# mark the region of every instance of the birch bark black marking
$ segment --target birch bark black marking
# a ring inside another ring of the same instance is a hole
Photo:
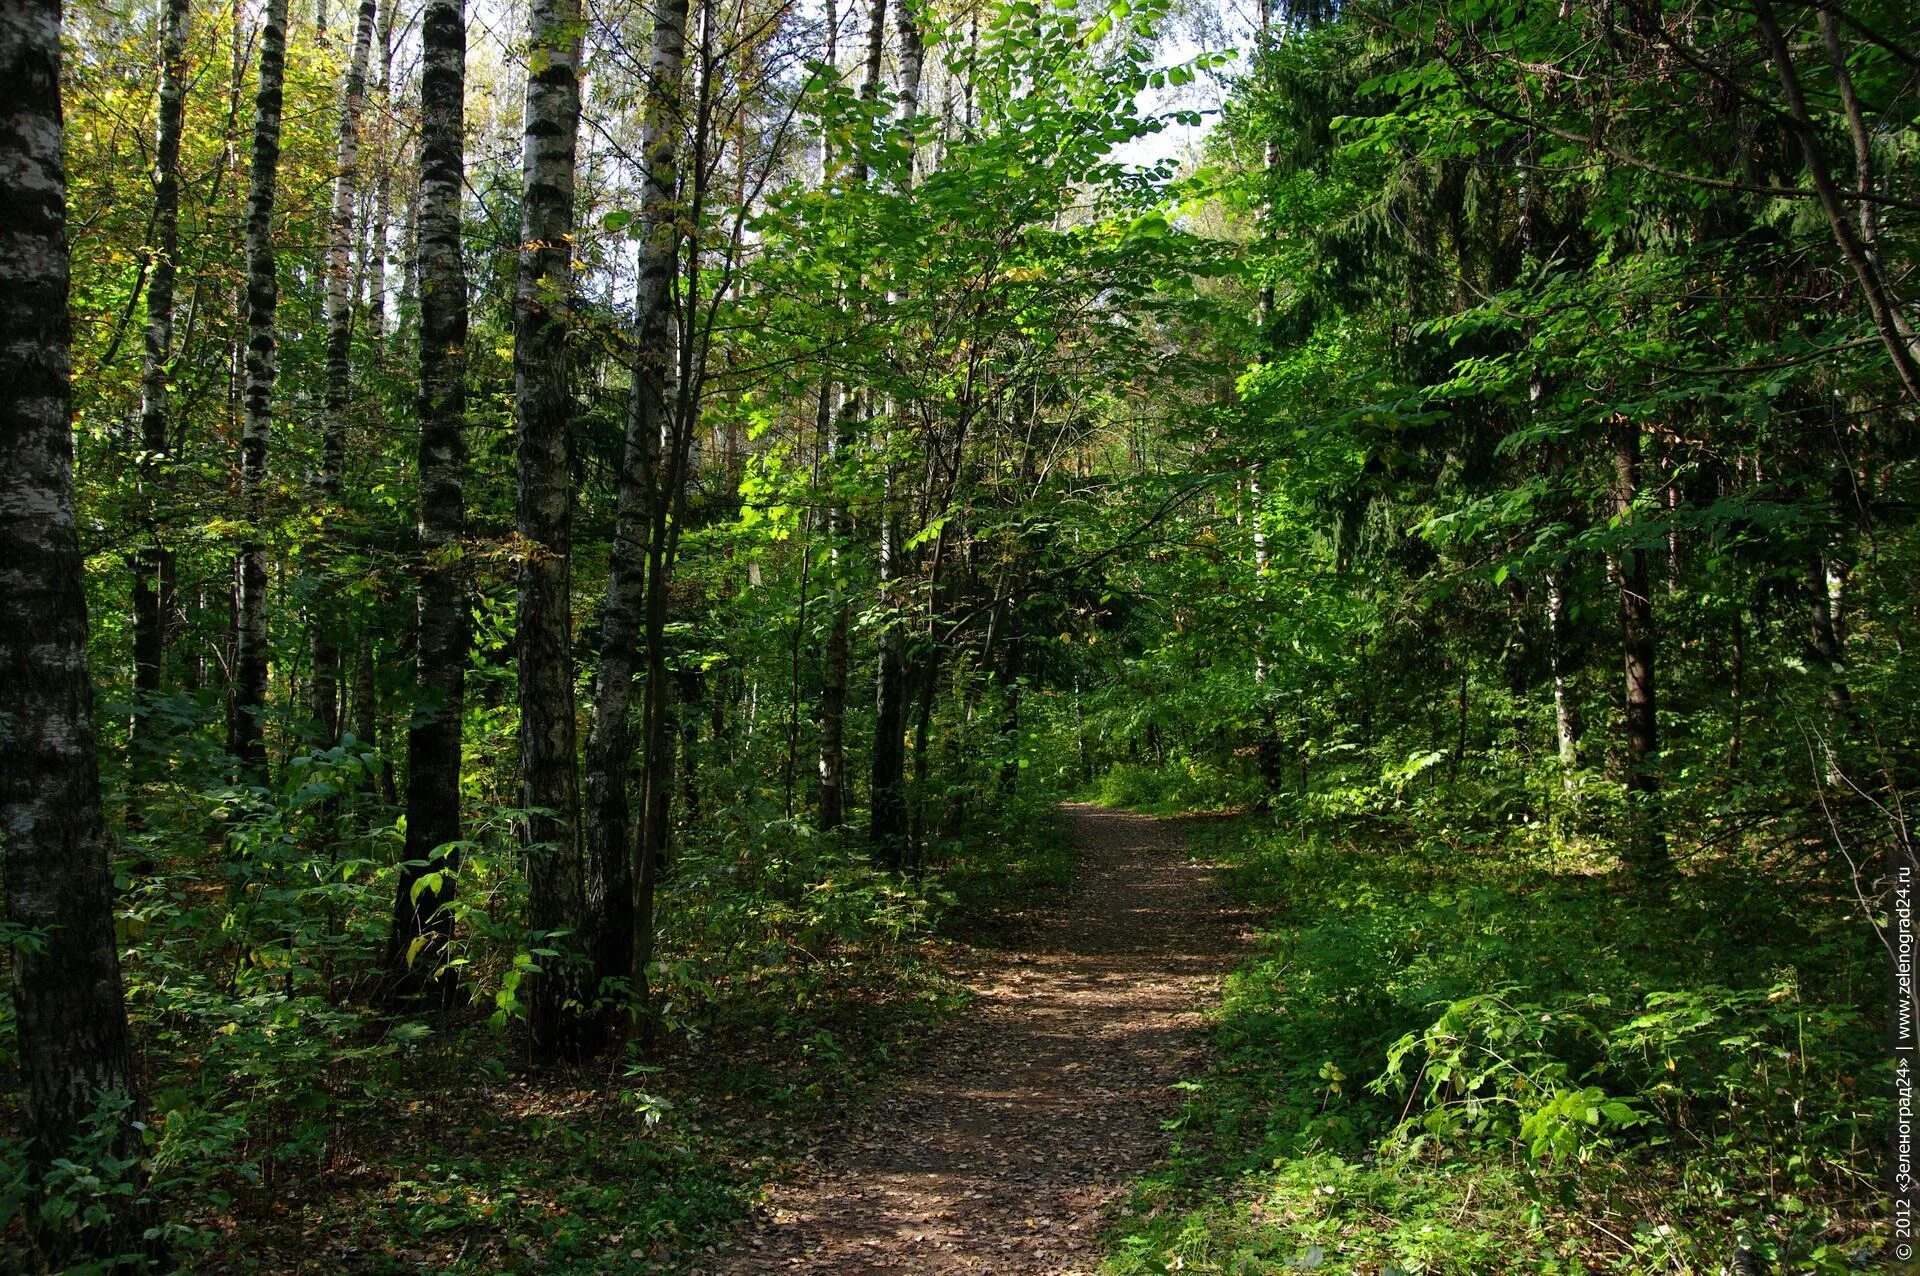
[[[160,533],[158,506],[171,448],[171,409],[169,383],[172,373],[175,295],[179,249],[179,159],[184,112],[188,0],[167,0],[162,17],[161,60],[154,172],[153,242],[151,246],[141,387],[141,449],[137,468],[146,519],[146,544],[136,553],[132,588],[134,683],[137,704],[145,708],[164,688],[167,633],[167,589],[163,583],[170,574],[170,554]],[[136,741],[151,736],[145,712],[135,717]]]
[[[516,290],[514,360],[517,469],[516,521],[519,540],[517,623],[521,762],[529,884],[529,921],[538,946],[572,950],[580,941],[586,913],[579,841],[579,806],[572,651],[570,390],[566,350],[571,310],[576,146],[580,108],[577,74],[583,24],[578,0],[533,0],[530,11],[530,64],[526,90],[522,222]],[[542,959],[526,1002],[535,1053],[550,1058],[576,1051],[592,992],[574,955]]]
[[[634,862],[634,834],[627,785],[634,744],[630,722],[641,633],[647,622],[650,562],[659,549],[664,476],[660,471],[661,436],[668,427],[672,381],[672,284],[678,244],[677,215],[678,151],[688,0],[663,0],[655,10],[642,152],[645,166],[640,247],[638,251],[633,384],[618,484],[618,503],[584,771],[584,805],[587,906],[595,930],[589,941],[599,979],[645,979],[635,968],[635,953],[644,947],[637,933],[635,881],[654,869]],[[655,641],[647,644],[648,679],[656,679],[665,662]]]
[[[318,480],[320,585],[308,615],[311,661],[311,712],[323,745],[337,744],[346,728],[340,709],[343,674],[338,608],[331,584],[331,558],[339,550],[336,522],[347,455],[348,412],[351,386],[352,300],[352,245],[359,186],[361,125],[376,16],[375,0],[361,0],[341,95],[328,236],[324,266],[324,317],[327,336],[321,467]]]
[[[68,1152],[72,1139],[108,1092],[133,1101],[114,1118],[114,1152],[125,1156],[137,1148],[137,1089],[125,1015],[112,912],[108,836],[101,801],[87,644],[88,622],[74,503],[70,381],[69,254],[66,232],[59,3],[55,0],[11,0],[0,8],[0,166],[9,190],[0,203],[0,837],[4,838],[6,920],[39,936],[39,943],[14,947],[11,972],[26,1132],[34,1174]],[[40,1243],[56,1269],[91,1255],[111,1255],[137,1248],[143,1227],[139,1212],[129,1208],[87,1232],[49,1230]]]
[[[469,639],[467,575],[464,563],[465,385],[468,300],[461,245],[461,203],[464,177],[465,0],[429,0],[423,16],[422,39],[419,244],[420,320],[419,542],[422,559],[416,603],[417,632],[416,681],[419,691],[408,735],[407,834],[396,892],[387,967],[396,992],[419,992],[435,976],[454,931],[448,906],[454,898],[461,822],[461,730]],[[437,981],[443,1005],[457,995],[459,980],[445,976]]]
[[[267,588],[266,497],[273,398],[277,375],[275,324],[278,298],[276,257],[272,231],[280,153],[286,46],[287,0],[268,0],[262,26],[247,222],[246,344],[240,486],[246,529],[236,564],[235,601],[235,658],[229,721],[229,748],[246,777],[262,779],[266,768],[264,720],[268,673],[266,592]]]

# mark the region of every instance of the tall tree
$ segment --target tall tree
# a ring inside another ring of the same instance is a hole
[[[822,532],[828,543],[829,619],[822,657],[820,723],[818,751],[818,824],[822,830],[832,831],[845,823],[846,787],[845,727],[851,646],[851,607],[841,575],[841,539],[846,535],[849,520],[844,502],[836,494],[830,495]],[[835,386],[828,384],[821,395],[820,417],[831,418],[831,425],[822,422],[822,433],[830,435],[824,445],[828,483],[834,483],[839,461],[846,455],[858,406],[858,394],[844,393],[835,407]]]
[[[851,619],[839,578],[841,555],[839,540],[846,528],[846,512],[835,489],[836,461],[845,453],[842,425],[850,423],[847,406],[832,375],[823,377],[816,409],[816,446],[829,491],[820,524],[828,563],[828,627],[822,654],[817,753],[818,804],[816,821],[822,830],[834,830],[844,822],[845,794],[844,734]],[[826,0],[824,21],[825,48],[822,60],[837,80],[840,12],[836,0]],[[837,173],[831,123],[821,122],[819,186],[824,191],[831,187]],[[796,685],[799,641],[797,632],[795,653]]]
[[[229,749],[246,774],[258,778],[265,770],[264,720],[268,677],[266,503],[272,409],[277,375],[276,316],[278,299],[277,262],[273,233],[280,155],[286,54],[287,0],[267,0],[261,35],[246,231],[247,258],[246,337],[240,481],[246,530],[236,564],[234,669],[229,714]]]
[[[111,900],[108,835],[101,799],[87,643],[88,621],[74,503],[70,376],[69,259],[61,91],[61,11],[57,0],[9,0],[0,7],[0,170],[8,174],[9,192],[0,202],[0,835],[4,835],[6,920],[30,941],[13,940],[11,969],[19,1061],[32,1163],[41,1170],[67,1153],[76,1134],[108,1095],[125,1101],[108,1115],[115,1152],[124,1156],[137,1148],[137,1087],[123,1000]],[[48,1237],[56,1267],[88,1250],[109,1256],[134,1247],[141,1230],[132,1211],[85,1234]]]
[[[421,337],[418,459],[420,576],[416,601],[418,697],[409,729],[406,844],[396,894],[387,968],[400,989],[418,988],[436,970],[453,930],[450,910],[461,835],[462,718],[469,641],[468,594],[464,561],[465,384],[468,301],[461,247],[461,201],[464,182],[465,25],[464,0],[429,0],[422,26],[419,259]],[[458,987],[451,978],[439,981],[444,1000]]]
[[[1613,512],[1629,538],[1615,556],[1624,669],[1625,786],[1627,833],[1622,851],[1629,867],[1642,883],[1655,883],[1667,877],[1670,867],[1658,806],[1660,789],[1655,630],[1645,549],[1636,542],[1635,509],[1641,494],[1641,432],[1638,424],[1619,416],[1608,426],[1614,464]]]
[[[655,870],[650,863],[635,864],[628,851],[634,840],[627,781],[634,746],[630,727],[633,683],[646,611],[658,506],[672,497],[661,489],[669,477],[660,470],[663,432],[669,431],[674,356],[672,287],[679,236],[676,195],[688,0],[663,0],[655,7],[642,152],[645,167],[635,310],[633,380],[618,488],[616,520],[584,770],[584,831],[588,907],[597,932],[592,938],[594,964],[600,979],[644,978],[644,970],[636,971],[636,875],[651,888]],[[664,658],[656,640],[647,644],[648,694],[664,677]]]
[[[851,602],[839,570],[840,542],[848,533],[850,522],[846,505],[836,491],[830,500],[826,532],[834,556],[828,626],[822,660],[821,733],[819,748],[819,823],[823,829],[839,828],[846,818],[846,776],[845,726],[852,643]],[[879,100],[887,16],[886,0],[869,0],[859,97],[870,111]],[[829,446],[829,484],[839,478],[839,467],[846,462],[856,422],[868,398],[850,385],[842,391]],[[856,145],[845,169],[851,186],[864,185],[868,175],[867,149]],[[835,174],[828,142],[823,135],[823,184]]]
[[[875,717],[870,804],[870,840],[881,861],[895,868],[904,863],[909,822],[906,798],[905,737],[907,666],[902,628],[895,613],[903,601],[896,596],[903,570],[900,480],[891,454],[883,456],[884,477],[876,563],[881,603],[875,675]],[[907,156],[900,180],[903,190],[912,189],[914,161],[912,134],[918,115],[924,48],[911,0],[900,0],[897,8],[899,84],[895,123],[906,136]],[[870,32],[869,67],[875,66],[874,53],[884,36],[877,30]],[[875,0],[875,23],[884,21],[884,5]],[[883,438],[883,451],[892,451]]]
[[[352,341],[352,249],[360,181],[361,125],[376,18],[376,0],[361,0],[341,95],[328,237],[324,265],[324,313],[326,329],[326,376],[319,489],[322,554],[336,552],[334,524],[346,465]],[[342,669],[339,618],[329,596],[332,591],[322,588],[309,617],[310,632],[312,716],[324,744],[337,743],[345,726],[341,711]]]
[[[186,91],[186,46],[189,0],[167,0],[162,15],[160,78],[153,186],[153,230],[146,299],[146,323],[141,386],[141,431],[139,472],[148,509],[147,542],[136,555],[132,595],[135,692],[148,699],[163,689],[168,620],[171,561],[153,513],[171,446],[170,382],[172,371],[175,294],[179,252],[179,163]]]
[[[530,11],[530,58],[524,117],[523,206],[515,310],[514,366],[517,468],[516,520],[519,545],[517,624],[521,764],[530,891],[529,920],[540,946],[572,948],[585,934],[584,880],[578,841],[579,805],[571,632],[572,474],[567,336],[571,317],[576,144],[580,109],[578,71],[583,28],[578,0],[533,0]],[[577,961],[565,956],[548,958],[533,984],[528,1016],[536,1049],[548,1057],[577,1049],[592,992]]]

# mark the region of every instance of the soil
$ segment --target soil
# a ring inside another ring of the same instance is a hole
[[[1172,1084],[1202,1067],[1201,1013],[1245,936],[1244,919],[1222,907],[1210,868],[1189,858],[1179,822],[1085,806],[1068,806],[1080,857],[1077,888],[1067,903],[1023,919],[1012,948],[972,950],[957,973],[977,997],[939,1036],[910,1076],[818,1151],[795,1177],[776,1186],[732,1249],[699,1265],[700,1276],[764,1273],[1057,1276],[1097,1271],[1105,1210],[1167,1151],[1163,1123],[1180,1105]]]

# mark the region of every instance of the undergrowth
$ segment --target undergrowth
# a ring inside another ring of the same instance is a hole
[[[0,1270],[38,1270],[24,1212],[46,1227],[80,1227],[145,1195],[168,1270],[203,1271],[671,1272],[726,1236],[748,1212],[761,1186],[921,1049],[933,1027],[965,1002],[937,960],[950,935],[974,940],[999,916],[1058,892],[1072,874],[1072,852],[1049,803],[1029,797],[987,803],[917,871],[902,876],[874,869],[859,829],[828,835],[780,816],[771,793],[748,788],[685,831],[664,883],[650,1022],[622,1051],[580,1066],[538,1069],[529,1062],[519,993],[523,977],[548,958],[524,930],[525,872],[509,809],[476,816],[459,868],[458,937],[447,957],[465,1004],[449,1012],[385,1009],[376,996],[401,834],[378,789],[378,758],[351,743],[293,758],[277,788],[173,784],[130,840],[118,883],[126,985],[147,1100],[138,1158],[115,1156],[106,1143],[76,1145],[37,1199],[25,1193],[25,1144],[0,1135]],[[13,1066],[13,1021],[0,1006],[0,1066]]]
[[[1154,766],[1134,763],[1117,763],[1080,790],[1079,799],[1107,806],[1163,815],[1251,806],[1262,789],[1258,780],[1198,757],[1180,756]]]
[[[1889,1117],[1879,948],[1855,901],[1804,881],[1790,883],[1732,862],[1698,863],[1669,902],[1635,895],[1613,874],[1545,838],[1462,832],[1413,817],[1368,825],[1252,816],[1194,831],[1197,852],[1226,864],[1231,893],[1265,919],[1253,954],[1230,976],[1214,1024],[1211,1069],[1185,1083],[1171,1162],[1139,1183],[1112,1235],[1111,1273],[1324,1271],[1329,1273],[1844,1272],[1879,1268],[1879,1151]]]

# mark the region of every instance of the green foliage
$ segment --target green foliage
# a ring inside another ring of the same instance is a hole
[[[1085,792],[1086,800],[1117,808],[1168,814],[1249,805],[1260,793],[1259,779],[1245,774],[1245,768],[1225,766],[1203,757],[1178,757],[1156,766],[1117,762]]]
[[[140,1149],[124,1147],[125,1122],[134,1112],[133,1099],[121,1092],[102,1093],[72,1144],[55,1154],[36,1183],[29,1183],[26,1143],[12,1138],[0,1139],[0,1233],[30,1213],[30,1233],[37,1247],[65,1247],[87,1233],[96,1232],[121,1213],[149,1202],[140,1170]],[[102,1255],[96,1260],[65,1269],[77,1274],[120,1270],[119,1264],[138,1260],[136,1255]]]
[[[663,658],[676,772],[649,1005],[616,978],[599,991],[639,1044],[593,1078],[522,1071],[528,982],[579,958],[579,933],[528,930],[515,641],[514,332],[521,192],[515,37],[474,41],[462,251],[470,292],[464,539],[473,648],[462,709],[464,838],[403,867],[406,738],[423,708],[415,682],[417,274],[402,257],[417,90],[391,83],[363,141],[391,220],[355,285],[346,470],[337,502],[314,491],[326,366],[323,262],[344,50],[295,14],[279,207],[281,367],[263,519],[235,491],[231,402],[246,313],[238,261],[251,38],[244,9],[193,8],[170,452],[132,451],[148,241],[153,13],[68,6],[76,462],[107,802],[127,853],[116,883],[127,989],[150,1100],[139,1159],[103,1141],[109,1110],[29,1201],[19,1145],[0,1148],[0,1215],[82,1227],[148,1184],[184,1266],[270,1265],[339,1230],[338,1267],[600,1270],[664,1265],[719,1234],[784,1154],[783,1138],[901,1060],[958,998],[930,955],[1068,887],[1073,857],[1047,807],[1058,792],[1153,811],[1245,809],[1266,823],[1233,847],[1237,890],[1277,920],[1229,986],[1215,1071],[1188,1084],[1179,1155],[1121,1230],[1119,1270],[1703,1270],[1736,1245],[1777,1266],[1837,1271],[1863,1251],[1882,1104],[1872,1050],[1879,961],[1852,909],[1916,785],[1914,392],[1898,372],[1903,285],[1918,244],[1910,16],[1867,0],[1814,40],[1822,9],[1794,9],[1783,55],[1753,8],[1453,0],[1422,6],[1275,5],[1194,164],[1119,158],[1197,111],[1144,104],[1225,71],[1224,53],[1162,60],[1165,0],[974,6],[912,5],[930,60],[921,108],[826,61],[803,8],[717,15],[696,53],[701,109],[681,113],[674,322],[701,455],[674,510]],[[575,657],[583,722],[616,539],[632,374],[631,249],[649,230],[631,161],[650,85],[624,9],[579,24],[590,57],[569,341]],[[267,774],[243,784],[222,748],[234,552],[257,539],[272,562]],[[883,644],[908,665],[905,871],[882,869],[861,836]],[[392,1004],[387,940],[401,868],[423,869],[411,902],[448,893],[452,940],[397,955],[440,962],[450,1008]],[[845,827],[815,826],[831,639],[849,621]],[[159,692],[133,692],[129,566],[163,548],[167,650]],[[1644,600],[1658,708],[1650,755],[1626,755],[1621,604]],[[353,647],[352,735],[321,728],[308,709],[316,634]],[[1619,855],[1654,827],[1676,871],[1627,891]],[[1842,215],[1810,198],[1823,155]],[[0,923],[0,941],[23,952],[44,938]]]
[[[1145,1178],[1114,1234],[1113,1272],[1237,1272],[1307,1265],[1330,1271],[1536,1272],[1709,1270],[1735,1245],[1784,1270],[1849,1271],[1879,1244],[1871,1141],[1886,1115],[1878,1021],[1882,1012],[1868,926],[1800,885],[1755,880],[1727,862],[1695,877],[1688,901],[1651,909],[1625,900],[1561,853],[1450,843],[1424,821],[1391,838],[1353,840],[1324,825],[1281,828],[1251,817],[1207,839],[1203,851],[1227,859],[1234,892],[1272,918],[1254,954],[1232,975],[1214,1028],[1214,1066],[1187,1086],[1170,1166]]]

